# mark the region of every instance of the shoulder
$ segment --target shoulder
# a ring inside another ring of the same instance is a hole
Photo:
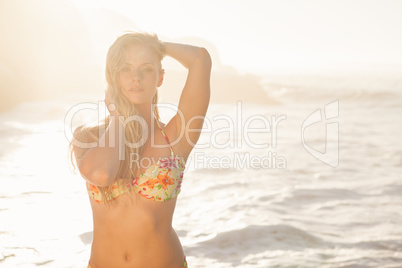
[[[93,142],[98,141],[101,134],[100,131],[101,128],[98,126],[92,126],[80,125],[82,126],[78,126],[74,131],[73,135],[74,139],[75,139],[81,142]]]
[[[70,142],[71,149],[77,159],[81,157],[85,154],[87,150],[97,145],[95,144],[99,139],[99,126],[94,127],[90,127],[85,125],[81,125],[74,130],[72,139]]]

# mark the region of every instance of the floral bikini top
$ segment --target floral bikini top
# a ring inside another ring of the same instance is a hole
[[[181,185],[183,178],[183,174],[185,167],[185,163],[182,157],[175,156],[172,147],[166,134],[159,124],[158,120],[156,120],[157,123],[170,148],[171,156],[161,158],[155,163],[150,166],[139,176],[132,181],[127,187],[129,191],[133,190],[142,197],[155,201],[166,201],[177,196],[181,190]],[[91,184],[87,181],[86,185],[89,196],[97,203],[102,203],[102,196],[97,186]],[[111,201],[119,197],[121,193],[118,188],[117,179],[112,186],[112,191],[107,200]]]

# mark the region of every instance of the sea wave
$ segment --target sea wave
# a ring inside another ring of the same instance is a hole
[[[402,100],[402,76],[398,75],[380,75],[378,76],[335,76],[331,77],[309,76],[297,76],[299,77],[286,76],[264,79],[263,84],[265,90],[269,97],[279,102],[294,101],[313,102],[328,99],[337,99],[351,102],[364,103],[375,106],[380,102],[396,106],[400,104]]]

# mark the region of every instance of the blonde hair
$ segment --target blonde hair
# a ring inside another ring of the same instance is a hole
[[[127,52],[130,46],[135,45],[142,45],[151,48],[160,62],[166,54],[164,44],[158,38],[156,34],[140,32],[129,32],[119,37],[118,37],[108,50],[106,61],[106,68],[105,72],[107,84],[107,90],[110,95],[110,102],[115,104],[117,113],[125,118],[135,115],[141,115],[140,111],[122,94],[119,81],[119,73],[124,63]],[[137,164],[130,168],[130,155],[142,155],[142,148],[134,147],[125,145],[125,160],[120,162],[119,170],[117,175],[119,179],[117,184],[120,192],[127,192],[127,185],[130,185],[131,180],[135,178]],[[109,115],[96,126],[81,126],[76,129],[74,133],[74,138],[81,142],[91,142],[99,140],[102,134],[99,130],[105,130],[109,123]],[[140,123],[135,120],[130,120],[125,126],[125,137],[129,143],[136,143],[141,139],[142,131]],[[98,187],[102,195],[102,202],[107,203],[112,192],[112,186],[107,187]],[[157,106],[158,100],[158,95],[156,91],[152,101],[153,112],[156,120],[160,120],[159,113]],[[70,143],[71,160],[75,169],[73,158],[74,145]],[[159,64],[160,72],[163,72],[161,64]]]

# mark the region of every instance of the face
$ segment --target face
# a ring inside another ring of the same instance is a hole
[[[144,104],[151,104],[158,87],[163,83],[163,73],[161,70],[160,63],[154,51],[148,47],[140,45],[135,45],[128,48],[127,54],[119,73],[119,79],[121,92],[131,103],[139,105]]]

